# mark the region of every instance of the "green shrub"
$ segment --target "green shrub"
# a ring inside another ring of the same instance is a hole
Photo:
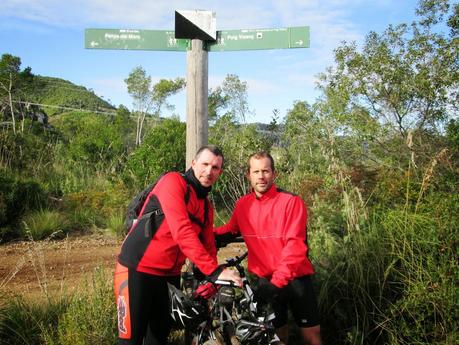
[[[57,344],[62,345],[90,345],[95,344],[102,345],[106,344],[111,345],[116,343],[117,336],[116,325],[116,306],[113,293],[112,276],[102,269],[96,269],[90,281],[86,282],[85,290],[74,295],[65,313],[60,316],[57,332]]]
[[[42,208],[46,206],[47,202],[47,195],[38,182],[27,180],[23,180],[5,171],[1,171],[0,178],[0,242],[6,240],[20,236],[20,228],[18,224],[21,217],[25,212]]]
[[[56,237],[60,237],[65,234],[67,229],[68,223],[64,216],[59,213],[60,212],[45,209],[36,211],[25,216],[22,221],[22,236],[26,238],[30,238],[34,240],[40,240],[46,238],[50,236]]]
[[[457,304],[459,268],[457,216],[451,216],[459,214],[459,198],[455,195],[437,195],[428,197],[413,211],[403,207],[373,214],[373,216],[361,230],[347,233],[342,237],[334,236],[333,240],[321,233],[327,231],[322,228],[318,233],[311,232],[312,249],[322,249],[315,260],[320,286],[319,297],[323,320],[323,332],[328,344],[454,344],[459,338],[459,308]]]
[[[51,334],[54,329],[56,329],[59,316],[64,312],[67,306],[67,301],[65,298],[55,301],[50,299],[34,301],[28,300],[18,297],[3,296],[0,300],[0,344],[11,345],[22,345],[49,344],[45,339],[45,334]]]
[[[150,130],[145,136],[141,145],[128,157],[125,175],[125,179],[133,179],[135,188],[139,190],[156,179],[162,173],[166,171],[183,171],[185,168],[185,135],[186,125],[177,119],[165,119]]]
[[[123,212],[116,212],[118,213],[111,214],[108,218],[106,222],[106,225],[109,232],[117,237],[122,238],[126,235],[126,230],[124,225],[125,217]]]

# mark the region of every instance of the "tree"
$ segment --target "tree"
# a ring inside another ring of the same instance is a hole
[[[228,74],[225,78],[221,86],[219,86],[213,90],[211,89],[209,93],[208,109],[209,119],[211,122],[215,122],[219,118],[223,116],[230,116],[233,121],[240,123],[245,121],[246,117],[250,112],[248,104],[247,83],[241,81],[237,75],[232,74]],[[220,111],[226,111],[222,114],[219,114]]]
[[[185,85],[185,82],[183,78],[177,78],[174,80],[170,80],[162,79],[152,87],[151,84],[151,77],[147,75],[145,70],[140,65],[131,72],[125,82],[127,86],[129,94],[134,98],[134,105],[137,115],[136,146],[140,145],[142,141],[142,132],[146,115],[152,110],[154,116],[159,117],[162,107],[172,108],[174,107],[166,102],[167,98],[183,89]]]
[[[16,119],[14,102],[19,100],[14,100],[13,97],[18,95],[20,90],[29,82],[29,84],[33,76],[29,67],[25,68],[22,72],[20,69],[21,65],[21,58],[8,54],[3,54],[0,63],[0,110],[2,110],[4,118],[9,109],[12,122],[13,132],[16,133]],[[24,121],[24,112],[22,118]]]
[[[124,141],[125,128],[116,125],[110,117],[79,112],[70,112],[62,115],[55,123],[61,132],[65,141],[64,147],[62,151],[62,156],[69,169],[83,167],[85,171],[96,172],[110,172],[118,162],[117,159],[125,154],[126,148]]]
[[[226,108],[229,100],[229,95],[223,95],[223,89],[219,86],[214,89],[209,89],[208,104],[208,118],[210,123],[215,123],[219,117],[220,110]]]
[[[183,171],[185,164],[185,149],[186,151],[185,137],[186,125],[175,118],[161,120],[145,137],[142,143],[129,157],[126,166],[126,173],[129,177],[133,177],[138,188],[141,189],[149,183],[157,179],[160,174],[166,171]]]
[[[128,92],[134,100],[134,107],[137,113],[137,120],[136,137],[135,144],[140,146],[141,142],[141,136],[143,124],[147,113],[151,105],[150,91],[151,83],[151,77],[146,75],[145,70],[140,66],[135,68],[129,75],[125,82],[127,84]]]
[[[158,117],[160,116],[161,110],[164,107],[171,111],[175,107],[167,102],[167,98],[175,94],[180,91],[184,88],[186,84],[184,78],[176,78],[175,80],[171,80],[161,79],[158,83],[153,86],[152,94],[153,108],[153,114]]]
[[[355,107],[365,108],[372,118],[395,129],[406,139],[410,131],[423,130],[431,130],[438,131],[452,116],[457,115],[459,68],[458,60],[459,52],[459,45],[456,37],[442,33],[434,28],[434,24],[441,25],[449,8],[449,0],[425,0],[420,2],[419,13],[423,15],[419,22],[413,22],[410,26],[406,24],[391,26],[381,34],[370,32],[360,53],[355,44],[345,44],[337,49],[335,53],[336,67],[321,75],[321,88],[325,94],[332,92],[345,92],[344,97],[348,99],[348,110]],[[451,15],[447,25],[456,23],[458,4],[454,7],[456,12]]]

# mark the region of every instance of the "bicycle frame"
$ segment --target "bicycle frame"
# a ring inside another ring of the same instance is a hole
[[[186,335],[186,344],[199,345],[203,344],[208,345],[212,344],[217,345],[271,344],[279,341],[272,323],[274,316],[269,304],[262,306],[255,302],[253,290],[247,277],[242,262],[247,257],[247,251],[241,256],[227,259],[224,266],[236,268],[243,282],[243,287],[235,286],[231,281],[221,280],[214,281],[218,291],[214,297],[200,302],[207,304],[208,314],[203,322],[193,329],[185,329]],[[186,272],[182,274],[183,291],[190,299],[199,283],[195,278],[193,273]]]

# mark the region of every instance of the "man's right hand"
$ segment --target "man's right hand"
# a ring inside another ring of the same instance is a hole
[[[259,278],[254,292],[255,294],[255,300],[256,300],[263,303],[270,302],[281,293],[281,288],[278,287],[273,284],[268,280],[264,278]]]
[[[226,268],[224,268],[220,274],[217,279],[220,280],[225,280],[234,282],[236,286],[242,287],[243,283],[242,284],[242,280],[237,271]]]

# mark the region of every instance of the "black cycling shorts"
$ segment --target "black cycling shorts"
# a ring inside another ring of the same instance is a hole
[[[288,320],[288,309],[289,307],[296,323],[299,327],[306,328],[316,326],[320,324],[320,320],[317,302],[313,286],[311,274],[292,280],[287,286],[283,288],[279,297],[272,304],[274,312],[276,316],[273,323],[276,328],[286,325]]]

